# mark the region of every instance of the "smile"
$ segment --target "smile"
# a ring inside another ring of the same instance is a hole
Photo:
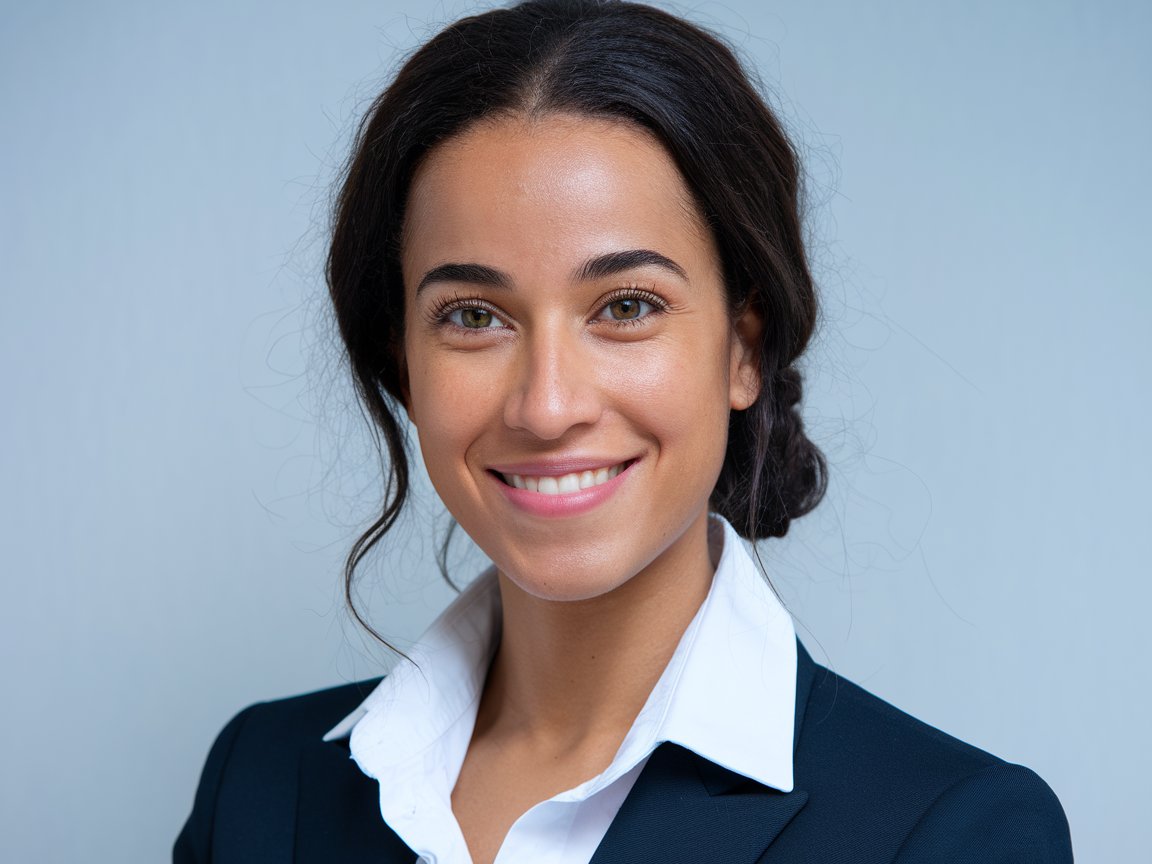
[[[558,476],[539,476],[512,474],[499,474],[500,478],[509,486],[546,495],[563,495],[595,487],[606,483],[617,476],[630,464],[623,462],[610,467],[571,473]]]

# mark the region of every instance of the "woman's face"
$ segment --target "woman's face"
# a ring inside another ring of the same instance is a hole
[[[752,350],[761,326],[754,312],[733,321],[727,309],[717,251],[671,158],[653,138],[628,124],[555,114],[534,122],[516,117],[484,122],[432,150],[411,186],[402,249],[405,292],[407,403],[430,478],[449,511],[508,579],[537,598],[570,600],[592,598],[613,590],[656,561],[671,562],[706,545],[707,505],[725,454],[729,410],[749,406],[759,391]]]

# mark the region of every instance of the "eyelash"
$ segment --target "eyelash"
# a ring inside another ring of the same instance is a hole
[[[614,291],[604,298],[597,311],[595,320],[603,320],[612,326],[623,327],[630,327],[642,325],[651,317],[668,312],[669,304],[664,299],[652,292],[637,286],[628,286]],[[430,311],[427,317],[434,326],[448,326],[458,330],[472,331],[477,333],[496,328],[467,328],[449,321],[449,317],[453,312],[469,309],[483,309],[502,321],[504,315],[491,304],[485,301],[457,294],[443,298]],[[638,300],[651,306],[651,311],[644,315],[630,319],[599,319],[600,315],[613,304],[622,300]]]

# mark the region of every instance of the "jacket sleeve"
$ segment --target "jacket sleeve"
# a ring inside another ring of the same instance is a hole
[[[212,857],[212,844],[214,820],[217,799],[227,764],[240,732],[255,706],[251,706],[234,716],[218,735],[210,751],[203,769],[195,796],[192,811],[175,842],[172,859],[174,864],[210,864]]]
[[[924,864],[943,861],[968,864],[1071,864],[1073,857],[1068,824],[1063,809],[1050,787],[1031,770],[1019,765],[1000,763],[964,777],[941,793],[913,828],[896,855],[895,864]]]

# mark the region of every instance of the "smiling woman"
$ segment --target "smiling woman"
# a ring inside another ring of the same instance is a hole
[[[434,487],[462,528],[480,542],[509,587],[552,600],[585,600],[606,594],[641,575],[654,594],[674,583],[694,612],[712,579],[706,541],[708,502],[723,464],[730,412],[748,408],[759,392],[755,345],[763,332],[758,311],[750,305],[731,321],[716,247],[674,162],[654,136],[629,124],[557,113],[534,119],[515,117],[482,122],[435,149],[412,184],[401,258],[405,284],[415,286],[406,297],[404,353],[408,377],[404,398]]]
[[[591,0],[540,0],[458,21],[416,52],[366,116],[338,203],[328,271],[332,299],[361,396],[388,445],[392,471],[383,513],[350,552],[346,578],[392,525],[407,496],[409,467],[401,418],[411,420],[431,481],[448,511],[492,561],[387,678],[248,708],[226,726],[209,756],[192,815],[176,844],[175,861],[682,862],[703,861],[1068,861],[1071,855],[1061,806],[1038,776],[931,729],[814,663],[741,541],[777,537],[821,500],[824,460],[802,431],[798,361],[813,331],[817,308],[798,216],[798,167],[788,139],[725,45],[686,21],[641,5]]]

